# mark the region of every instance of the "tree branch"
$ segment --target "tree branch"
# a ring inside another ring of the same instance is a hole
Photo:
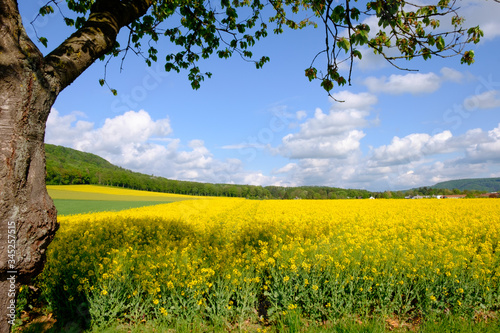
[[[99,0],[94,3],[91,9],[89,17],[82,27],[62,43],[49,54],[45,58],[46,71],[51,80],[55,92],[58,93],[71,83],[93,63],[99,58],[111,50],[116,40],[119,30],[144,15],[152,4],[153,0],[129,0],[125,1],[115,0]]]

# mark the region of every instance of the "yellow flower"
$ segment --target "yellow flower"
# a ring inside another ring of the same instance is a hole
[[[285,276],[283,280],[285,282],[289,281],[290,277],[289,279],[289,276]]]
[[[154,305],[156,305],[160,302],[159,301],[158,299],[154,299],[153,302]]]

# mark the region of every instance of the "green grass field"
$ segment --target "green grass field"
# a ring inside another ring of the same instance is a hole
[[[172,194],[133,190],[114,187],[110,187],[90,185],[49,185],[47,188],[49,194],[53,200],[59,215],[70,215],[94,212],[111,211],[115,211],[167,203],[185,200],[195,199],[195,197]]]
[[[53,199],[54,203],[58,211],[58,215],[68,215],[108,211],[116,211],[147,206],[168,203],[168,201],[125,201],[107,200],[103,201],[95,200],[86,200],[64,199]]]

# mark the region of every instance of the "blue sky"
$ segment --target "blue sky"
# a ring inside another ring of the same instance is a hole
[[[375,191],[406,189],[458,178],[500,177],[500,22],[500,4],[482,0],[465,0],[460,2],[467,25],[481,25],[485,33],[482,43],[474,46],[477,62],[471,66],[460,65],[460,58],[403,61],[397,64],[419,70],[412,72],[398,70],[370,52],[365,52],[362,60],[354,65],[351,85],[333,89],[333,96],[346,102],[340,103],[331,100],[317,82],[309,82],[304,73],[324,41],[323,32],[313,28],[276,35],[271,34],[252,50],[256,58],[266,54],[272,60],[260,69],[236,56],[229,60],[211,59],[200,63],[201,70],[214,73],[194,92],[187,79],[187,72],[165,73],[161,62],[148,67],[141,58],[129,53],[120,74],[120,59],[114,59],[106,69],[109,86],[118,90],[118,97],[97,83],[104,73],[104,63],[95,63],[57,98],[47,124],[46,142],[94,153],[117,165],[139,172],[175,179],[205,182],[287,186],[320,185],[349,188],[362,188]],[[38,35],[49,38],[49,47],[38,46],[46,54],[67,36],[69,31],[61,23],[60,16],[42,17],[33,23]],[[28,34],[34,38],[33,27],[29,25],[38,8],[23,3],[20,9]],[[165,40],[162,49],[171,47]]]

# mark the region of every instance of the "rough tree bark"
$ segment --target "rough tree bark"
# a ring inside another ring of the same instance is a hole
[[[26,283],[43,268],[45,250],[52,239],[58,227],[55,207],[45,188],[45,161],[44,142],[45,124],[56,95],[45,77],[40,65],[43,61],[43,56],[28,38],[22,27],[16,3],[12,1],[7,2],[3,1],[0,5],[0,162],[0,194],[1,198],[0,215],[0,293],[1,311],[0,333],[10,331],[9,319],[14,319],[13,307],[17,290],[22,283]]]
[[[93,7],[87,23],[49,54],[45,58],[27,35],[23,27],[16,0],[0,0],[0,220],[0,333],[10,332],[9,320],[19,285],[27,283],[43,270],[46,249],[55,235],[58,226],[55,207],[46,190],[45,181],[45,163],[44,140],[46,122],[52,106],[58,94],[71,83],[97,59],[111,49],[120,28],[145,14],[151,4],[149,0],[140,1],[98,0]]]

